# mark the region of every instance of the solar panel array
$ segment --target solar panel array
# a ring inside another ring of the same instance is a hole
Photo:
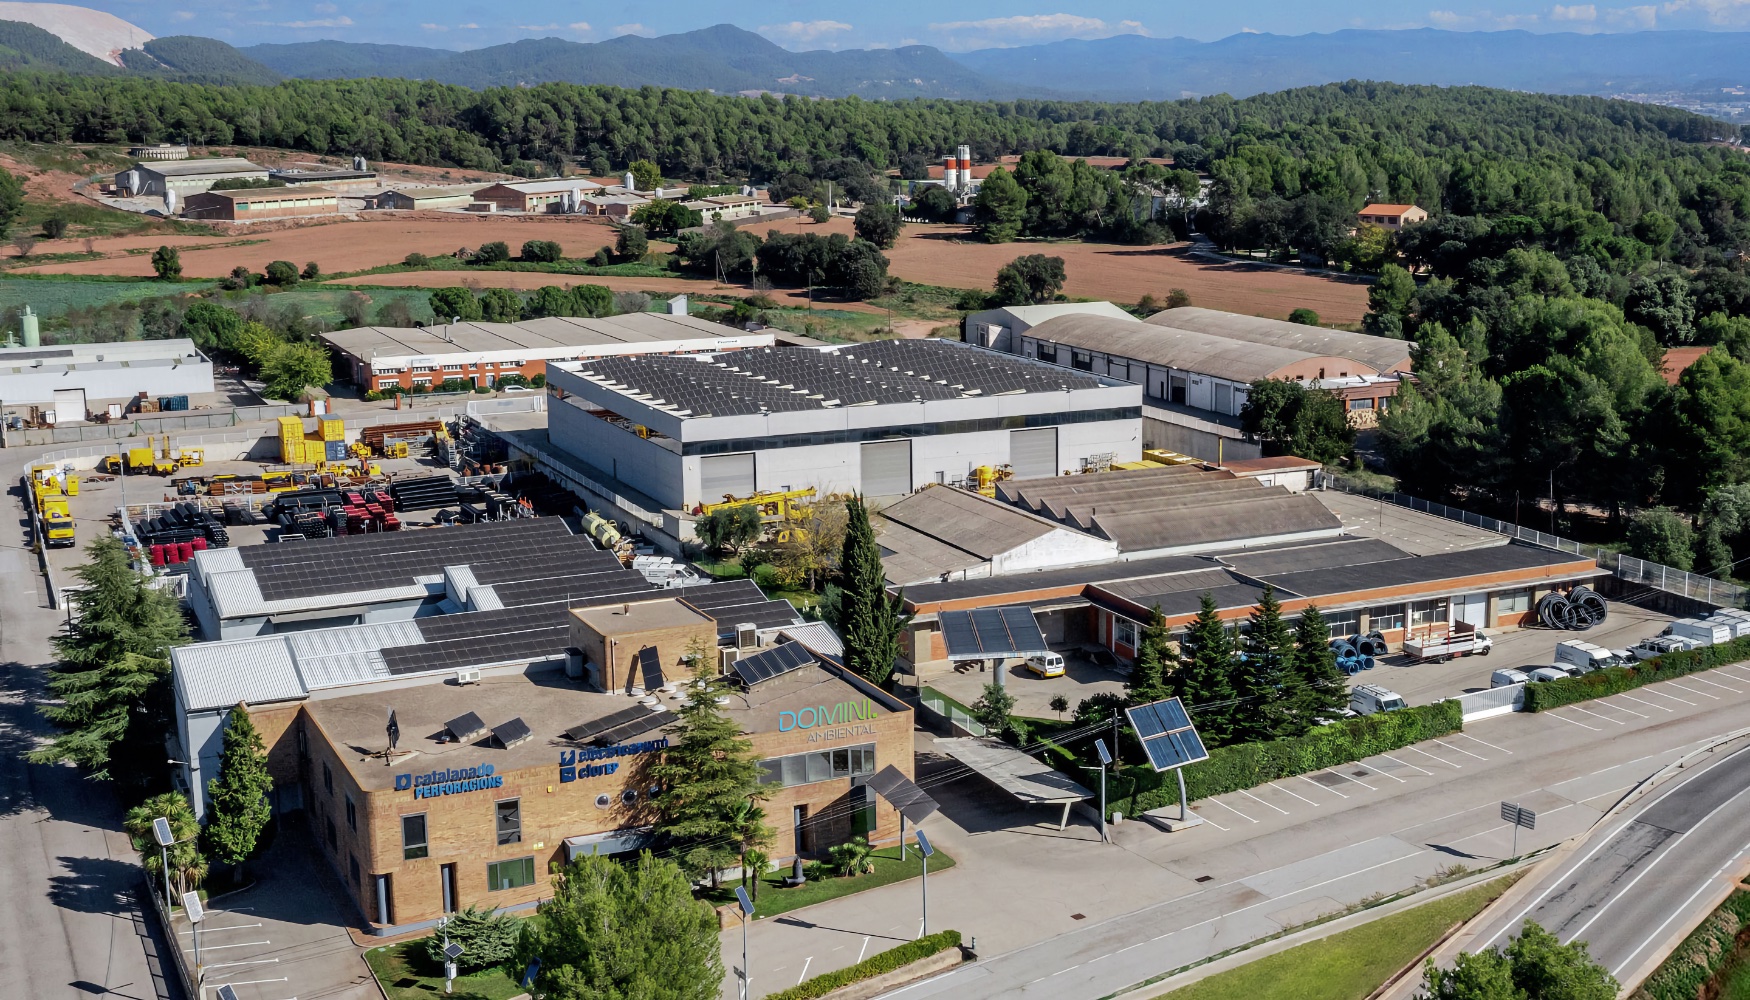
[[[750,687],[801,668],[819,662],[814,654],[800,643],[788,642],[739,660],[734,665],[734,669],[744,684]]]
[[[598,745],[612,745],[660,727],[669,721],[669,713],[655,710],[638,705],[577,726],[564,732],[566,738],[579,743],[594,743]]]
[[[384,533],[343,539],[310,539],[295,545],[268,544],[238,548],[239,558],[254,574],[263,598],[269,601],[358,592],[411,585],[416,577],[440,576],[444,567],[475,562],[512,562],[507,552],[525,552],[524,563],[531,568],[552,564],[546,547],[570,542],[575,537],[560,518],[530,518],[460,527]]]
[[[1045,652],[1048,647],[1031,609],[1024,606],[1005,606],[965,611],[942,611],[938,616],[942,626],[944,640],[950,659],[976,659],[1019,656]]]
[[[657,593],[639,572],[615,567],[602,571],[494,584],[494,591],[506,607],[531,606],[545,604],[579,607],[622,600],[641,600]]]
[[[532,738],[533,734],[531,728],[518,716],[492,729],[493,735],[504,749],[509,749]]]
[[[663,687],[665,680],[658,650],[653,646],[645,646],[639,650],[637,656],[642,685],[648,692]]]
[[[720,641],[732,640],[737,625],[750,624],[761,630],[800,623],[795,609],[787,601],[770,599],[751,581],[746,579],[666,591],[667,595],[678,597],[690,606],[717,622]]]
[[[568,643],[568,629],[560,628],[535,630],[502,636],[474,637],[386,649],[381,652],[387,672],[393,676],[439,671],[449,671],[495,663],[531,662],[563,655]]]
[[[472,712],[468,712],[446,723],[446,730],[458,741],[465,742],[484,733],[487,728],[479,716]]]
[[[869,780],[868,786],[892,805],[907,819],[916,825],[939,809],[939,804],[893,765],[888,765]]]
[[[1126,714],[1135,729],[1154,768],[1159,772],[1207,759],[1209,755],[1180,700],[1175,697],[1125,709]]]
[[[816,409],[872,403],[897,403],[1025,392],[1051,392],[1099,386],[1098,379],[1028,359],[985,351],[951,341],[886,341],[829,351],[783,348],[738,351],[708,360],[656,355],[591,359],[579,373],[656,406],[690,416],[723,416]]]

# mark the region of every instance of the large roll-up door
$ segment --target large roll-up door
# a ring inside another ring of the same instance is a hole
[[[53,394],[53,403],[55,415],[55,421],[57,425],[81,422],[87,420],[86,394],[84,389],[54,389]]]
[[[1053,427],[1011,431],[1010,462],[1016,479],[1051,477],[1058,472],[1057,453],[1057,429]]]
[[[906,440],[869,443],[861,445],[861,479],[862,491],[865,496],[889,496],[910,493],[912,486],[911,463],[911,442]]]
[[[755,460],[753,452],[729,455],[706,456],[701,459],[701,477],[700,500],[704,503],[720,503],[726,495],[741,498],[751,496],[755,491]]]

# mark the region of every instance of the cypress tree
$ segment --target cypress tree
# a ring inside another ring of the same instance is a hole
[[[1349,687],[1347,679],[1336,663],[1335,655],[1330,648],[1330,630],[1317,606],[1309,605],[1303,611],[1295,632],[1294,672],[1298,675],[1301,692],[1301,703],[1296,712],[1303,733],[1319,724],[1319,720],[1336,720],[1348,705]]]
[[[209,811],[207,824],[203,832],[208,848],[220,862],[240,868],[255,853],[260,835],[271,817],[271,809],[266,797],[272,786],[272,779],[267,770],[265,747],[243,704],[239,703],[229,714],[223,735],[219,775],[208,782]]]
[[[1143,704],[1159,700],[1173,694],[1167,679],[1170,654],[1168,647],[1170,636],[1158,603],[1151,611],[1149,620],[1141,630],[1135,663],[1126,682],[1127,695],[1131,704]]]
[[[900,635],[912,618],[903,612],[903,591],[891,596],[887,593],[885,572],[866,508],[860,495],[846,500],[848,521],[840,563],[842,596],[838,616],[845,649],[846,666],[877,685],[886,686],[900,652]]]
[[[1270,739],[1297,734],[1293,710],[1300,703],[1301,683],[1294,669],[1295,645],[1294,634],[1283,617],[1273,586],[1267,585],[1248,619],[1248,629],[1242,641],[1242,662],[1236,676],[1235,689],[1244,709],[1235,716],[1240,723],[1238,735],[1249,741]]]
[[[1220,620],[1212,594],[1202,594],[1200,611],[1188,628],[1181,645],[1181,656],[1178,668],[1169,678],[1170,693],[1180,698],[1191,715],[1201,737],[1207,745],[1218,746],[1230,742],[1236,726],[1234,698],[1231,676],[1234,666],[1234,644],[1225,624]]]

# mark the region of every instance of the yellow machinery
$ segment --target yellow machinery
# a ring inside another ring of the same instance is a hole
[[[69,468],[51,463],[31,466],[32,479],[38,492],[53,495],[79,496],[79,477]]]
[[[186,468],[204,465],[204,449],[198,448],[183,448],[178,450],[175,461],[178,468]]]
[[[997,483],[1013,478],[1012,466],[1004,465],[999,467],[985,466],[975,467],[972,471],[971,478],[976,491],[984,495],[994,497]]]
[[[613,551],[621,540],[622,536],[611,520],[606,519],[597,513],[591,512],[584,518],[582,525],[584,532],[592,537],[606,550]]]
[[[1163,463],[1147,460],[1131,462],[1113,462],[1110,467],[1110,471],[1129,471],[1168,467]]]
[[[54,466],[39,466],[32,469],[32,489],[36,511],[42,529],[42,540],[47,547],[69,547],[75,545],[75,530],[68,497],[77,494],[77,479],[70,471]]]
[[[1161,465],[1178,465],[1197,464],[1201,460],[1178,453],[1164,450],[1150,449],[1142,451],[1142,458],[1146,461],[1157,463]]]
[[[708,515],[717,510],[752,504],[756,506],[763,521],[783,521],[792,518],[792,504],[811,499],[817,494],[813,487],[800,490],[759,492],[744,498],[728,497],[722,502],[701,505],[697,512],[701,516]]]

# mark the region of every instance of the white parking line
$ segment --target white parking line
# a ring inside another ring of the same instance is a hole
[[[1259,821],[1237,810],[1218,799],[1209,799],[1209,801],[1221,806],[1229,811],[1254,824]]]
[[[1743,666],[1736,664],[1729,664],[1717,669],[1726,670],[1735,670],[1745,675],[1738,679],[1750,680],[1750,671],[1747,671]],[[1736,674],[1731,676],[1737,676]]]
[[[1553,712],[1543,713],[1559,719],[1592,731],[1601,731],[1597,727],[1593,727],[1572,719],[1560,715]]]
[[[1370,790],[1377,790],[1376,788],[1349,775],[1341,773],[1333,768],[1328,768],[1326,773],[1333,773]]]
[[[1626,724],[1625,722],[1608,717],[1573,705],[1568,706],[1574,710],[1611,723],[1621,726]]]
[[[1488,760],[1488,759],[1472,752],[1448,743],[1442,740],[1434,739],[1432,741],[1448,749],[1471,756],[1479,760]]]
[[[221,950],[239,947],[246,947],[272,944],[270,941],[263,940],[263,941],[239,943],[220,945],[207,945],[201,950],[206,951],[212,951]],[[185,951],[192,951],[192,949],[185,949]]]
[[[1620,711],[1645,719],[1651,717],[1641,713],[1637,712],[1611,702],[1600,700],[1598,703],[1609,707],[1615,710]]]
[[[1361,762],[1364,767],[1368,767],[1374,774],[1384,776],[1403,783],[1407,783],[1405,780],[1381,768],[1366,764],[1365,762]],[[1386,756],[1382,754],[1377,756]]]
[[[1675,711],[1666,706],[1660,705],[1637,698],[1627,694],[1622,694],[1621,697],[1627,700],[1633,701],[1648,707],[1664,711],[1668,713]]]
[[[1685,699],[1670,695],[1662,691],[1658,691],[1651,687],[1645,687],[1640,689],[1646,693],[1654,695],[1694,707],[1698,704]]]
[[[1314,807],[1320,807],[1321,804],[1298,794],[1283,786],[1279,785],[1270,785],[1278,790],[1290,795]]]
[[[1693,675],[1688,678],[1699,683],[1709,684],[1716,687],[1735,693],[1742,694],[1744,690],[1720,684],[1697,675]]]
[[[806,960],[798,979],[797,984],[799,985],[806,977],[806,973],[812,960],[810,955]]]
[[[1300,775],[1301,780],[1307,781],[1307,782],[1341,797],[1347,799],[1349,796],[1332,788],[1321,784],[1303,775]]]
[[[1424,774],[1432,776],[1434,773],[1418,766],[1410,764],[1384,753],[1378,755],[1385,759],[1393,761],[1401,766],[1413,769],[1419,771]]]
[[[1402,749],[1411,750],[1447,765],[1456,769],[1462,769],[1462,766],[1432,754],[1415,746],[1409,746]]]
[[[1248,791],[1241,789],[1240,793],[1284,815],[1289,815],[1288,811],[1282,809],[1254,795]]]
[[[1468,739],[1506,754],[1513,755],[1514,751],[1509,750],[1491,743],[1478,739],[1468,733],[1461,732],[1453,735]]]
[[[203,966],[208,970],[220,968],[264,964],[278,964],[279,958],[269,958],[271,959],[251,960],[213,964]]]
[[[868,944],[871,939],[871,936],[865,936],[862,943],[857,961],[858,965],[862,962]]]
[[[1719,696],[1696,690],[1677,683],[1674,681],[1666,681],[1670,685],[1693,695],[1709,698],[1713,700],[1720,700]]]
[[[247,981],[216,983],[207,984],[215,988],[221,985],[228,985],[232,986],[266,984],[268,983],[287,982],[289,977],[278,977],[280,978]]]
[[[1205,816],[1195,810],[1190,811],[1197,815],[1199,819],[1203,822],[1215,827],[1218,831],[1229,832],[1228,828],[1222,826]]]
[[[222,927],[209,927],[204,924],[201,929],[203,934],[241,929],[259,928],[263,925],[259,922],[250,924],[237,925]],[[192,930],[188,931],[180,931],[178,935],[187,936],[192,934]]]

